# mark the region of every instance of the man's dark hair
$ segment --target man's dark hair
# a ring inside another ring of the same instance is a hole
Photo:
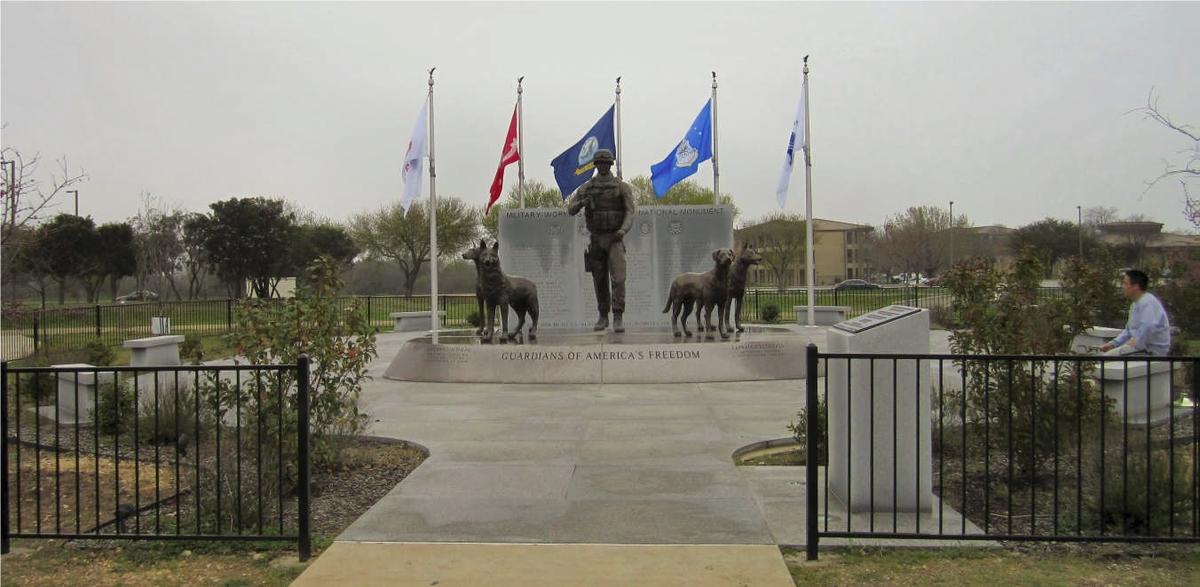
[[[1149,277],[1145,272],[1135,269],[1130,269],[1125,272],[1125,274],[1129,279],[1131,283],[1138,286],[1143,291],[1147,290],[1149,283]]]

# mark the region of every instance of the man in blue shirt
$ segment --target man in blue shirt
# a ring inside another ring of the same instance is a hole
[[[1140,270],[1133,269],[1126,272],[1123,278],[1123,294],[1132,301],[1126,328],[1111,342],[1098,348],[1106,352],[1115,350],[1112,354],[1125,354],[1140,352],[1158,356],[1168,355],[1171,345],[1170,325],[1165,310],[1157,297],[1146,291],[1148,284],[1148,276]]]

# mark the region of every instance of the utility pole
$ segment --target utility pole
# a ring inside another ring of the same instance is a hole
[[[949,201],[950,221],[950,238],[949,242],[950,256],[950,265],[952,268],[955,262],[954,239],[956,228],[953,212],[954,201]]]
[[[79,215],[79,203],[78,196],[79,190],[67,190],[66,193],[74,195],[74,215],[78,217]]]

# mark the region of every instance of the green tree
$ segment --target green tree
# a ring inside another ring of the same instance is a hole
[[[692,180],[685,180],[672,186],[662,198],[657,198],[650,177],[645,175],[639,175],[628,181],[633,191],[636,206],[695,205],[712,205],[714,201],[714,191],[710,188],[704,187]],[[740,211],[730,194],[722,194],[717,204],[732,207],[735,219],[740,216]]]
[[[540,181],[530,180],[525,183],[525,204],[527,208],[565,208],[565,202],[557,188],[549,186]],[[520,208],[520,198],[517,185],[510,187],[506,196],[494,205],[489,213],[483,214],[481,209],[483,230],[488,238],[499,239],[499,218],[503,210]]]
[[[103,224],[97,230],[100,244],[98,264],[99,272],[109,280],[111,298],[115,299],[118,294],[118,284],[120,279],[127,276],[133,275],[137,268],[137,260],[134,231],[131,225],[127,222]]]
[[[346,229],[339,225],[329,222],[305,224],[296,227],[293,235],[291,247],[292,266],[298,273],[302,272],[318,258],[324,256],[329,257],[339,266],[348,265],[361,251]]]
[[[270,297],[272,287],[289,267],[291,238],[294,231],[294,216],[285,211],[282,200],[259,197],[225,199],[210,205],[211,213],[206,217],[203,229],[205,254],[216,273],[226,284],[231,296],[243,298],[245,282],[250,280],[256,296],[262,298]]]
[[[405,295],[411,296],[421,268],[430,261],[430,224],[427,199],[413,204],[406,215],[399,203],[394,203],[375,211],[356,215],[350,221],[350,232],[354,240],[370,259],[394,261],[404,274]],[[478,211],[468,206],[457,198],[444,197],[438,200],[437,223],[439,259],[453,258],[475,239],[479,230]]]
[[[1010,237],[1010,249],[1017,255],[1028,248],[1036,252],[1045,277],[1050,277],[1056,264],[1061,260],[1078,253],[1081,236],[1081,228],[1074,223],[1053,218],[1048,218],[1017,228]],[[1093,236],[1083,233],[1082,237],[1085,250],[1094,250],[1097,244]]]
[[[68,214],[59,214],[50,221],[40,227],[37,242],[36,255],[45,257],[47,274],[58,283],[59,304],[65,303],[65,293],[68,280],[74,277],[83,277],[96,263],[96,254],[99,249],[99,237],[92,219]]]

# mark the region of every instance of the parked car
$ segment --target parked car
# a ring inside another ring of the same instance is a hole
[[[879,285],[871,283],[862,279],[847,279],[835,285],[833,290],[867,290],[880,289]]]
[[[159,295],[155,292],[148,290],[139,290],[118,297],[114,300],[119,304],[123,304],[128,302],[147,301],[156,301],[159,299]]]

